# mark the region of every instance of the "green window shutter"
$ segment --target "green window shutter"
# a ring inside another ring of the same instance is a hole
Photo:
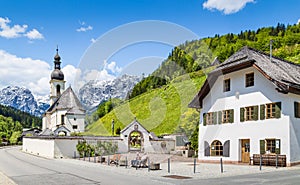
[[[217,112],[213,112],[213,123],[214,125],[217,124],[217,115],[218,113]]]
[[[206,126],[207,122],[206,124],[206,113],[203,113],[203,126]]]
[[[281,146],[280,139],[276,139],[275,148],[275,152],[276,154],[280,154],[280,148]]]
[[[254,106],[254,113],[253,118],[256,122],[258,119],[258,106]]]
[[[275,107],[275,118],[280,118],[281,116],[281,102],[276,102]]]
[[[260,105],[260,120],[264,120],[265,118],[265,104],[261,104],[263,105]]]
[[[234,109],[230,109],[229,112],[229,122],[232,123],[234,122]]]
[[[218,111],[218,124],[222,124],[222,111]]]
[[[240,108],[240,122],[244,122],[245,118],[245,108],[241,107],[243,108]]]
[[[298,114],[299,110],[299,103],[298,102],[294,102],[294,114],[296,118],[300,118],[300,115]]]
[[[260,140],[260,154],[265,154],[265,140]]]

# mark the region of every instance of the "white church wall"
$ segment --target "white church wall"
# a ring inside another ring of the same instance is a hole
[[[63,122],[62,121],[65,123],[66,123],[66,120],[64,120],[60,119],[62,118],[61,115],[65,115],[67,111],[68,110],[56,110],[52,115],[51,113],[51,117],[50,130],[51,128],[53,132],[57,127],[59,125]],[[67,126],[66,127],[69,129]]]
[[[67,114],[66,117],[66,125],[68,129],[72,132],[83,132],[85,131],[85,127],[84,122],[85,115],[81,115]],[[73,129],[73,125],[77,125],[77,129]]]

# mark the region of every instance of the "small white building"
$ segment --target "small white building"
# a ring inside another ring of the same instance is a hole
[[[277,154],[286,155],[286,159],[287,165],[300,164],[300,66],[295,64],[266,54],[248,47],[244,47],[234,54],[212,71],[208,75],[207,79],[199,92],[189,105],[189,107],[201,109],[199,131],[199,141],[198,156],[201,161],[219,161],[221,156],[224,161],[233,163],[242,162],[249,163],[249,157],[255,154]]]
[[[50,96],[51,104],[49,108],[43,116],[42,132],[41,135],[58,135],[60,134],[65,135],[69,135],[73,132],[76,133],[80,132],[84,132],[85,128],[84,120],[85,116],[85,110],[74,92],[70,86],[65,91],[65,86],[64,75],[61,70],[60,63],[61,65],[60,57],[58,54],[58,48],[57,53],[54,59],[54,69],[51,74],[50,87]]]

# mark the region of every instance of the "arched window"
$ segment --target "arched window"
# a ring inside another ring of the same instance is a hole
[[[211,147],[211,156],[223,156],[223,148],[222,143],[218,140],[216,140],[212,142]]]
[[[57,85],[56,88],[56,95],[59,97],[61,94],[60,89],[60,85]]]

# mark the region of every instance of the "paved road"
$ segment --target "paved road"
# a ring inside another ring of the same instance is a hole
[[[272,171],[246,175],[234,176],[225,176],[217,178],[200,178],[201,173],[193,175],[192,179],[179,180],[161,177],[164,171],[154,173],[150,172],[151,176],[147,174],[146,169],[140,174],[132,168],[127,170],[123,168],[110,167],[93,163],[75,160],[65,159],[48,159],[34,156],[21,152],[19,148],[6,148],[4,149],[0,149],[0,172],[2,172],[18,184],[22,185],[49,184],[61,184],[65,185],[82,184],[86,185],[95,184],[111,184],[115,185],[124,184],[140,184],[144,185],[157,184],[182,184],[186,185],[201,184],[225,184],[236,185],[241,184],[246,185],[251,184],[270,184],[277,185],[300,184],[300,168],[287,168],[284,170],[274,170]]]
[[[84,162],[69,160],[62,160],[48,159],[34,156],[21,152],[19,147],[18,148],[0,149],[0,170],[15,182],[21,185],[58,184],[69,185],[82,184],[86,185],[93,184],[141,184],[145,185],[156,184],[161,184],[156,179],[152,179],[145,177],[134,177],[127,175],[115,173],[98,168],[96,164]]]

